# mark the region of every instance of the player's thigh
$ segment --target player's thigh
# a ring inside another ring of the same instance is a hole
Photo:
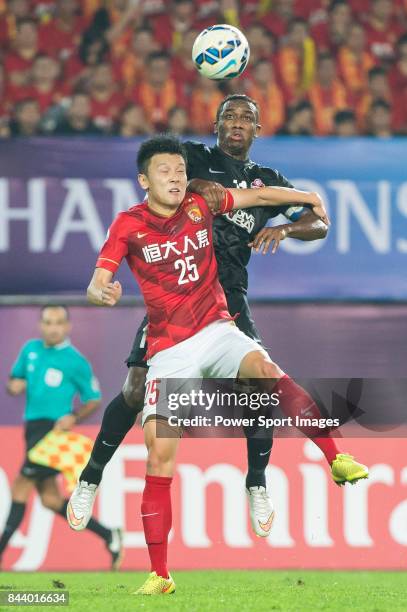
[[[210,378],[236,378],[242,361],[249,352],[261,352],[267,359],[267,353],[261,348],[257,342],[247,336],[236,327],[233,322],[227,321],[219,321],[208,328],[208,335],[209,341],[202,355],[204,376]]]
[[[35,485],[35,481],[22,475],[23,474],[18,474],[11,486],[11,492],[12,500],[21,503],[26,503]]]
[[[149,368],[146,379],[146,390],[142,420],[143,426],[147,419],[153,416],[157,416],[168,420],[174,413],[170,406],[171,398],[178,397],[182,394],[190,394],[192,390],[200,388],[201,380],[201,374],[200,363],[196,356],[195,339],[191,338],[158,353],[149,361]],[[189,407],[184,405],[183,416],[187,416]]]
[[[147,367],[130,366],[122,390],[126,403],[131,407],[137,408],[143,405],[145,392],[145,385],[147,373]]]
[[[246,379],[269,379],[274,381],[284,376],[284,371],[276,363],[272,361],[268,354],[263,350],[253,350],[245,355],[241,361],[238,373],[239,378]]]

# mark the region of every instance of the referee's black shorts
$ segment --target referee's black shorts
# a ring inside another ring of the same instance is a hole
[[[239,314],[235,321],[238,328],[249,337],[262,345],[261,337],[256,327],[251,313],[246,294],[239,290],[234,290],[225,293],[230,314],[234,317],[238,312]],[[145,358],[147,349],[146,340],[148,320],[146,315],[137,331],[135,339],[129,356],[126,360],[127,367],[137,367],[148,368]]]
[[[20,471],[21,474],[27,478],[32,479],[37,481],[41,481],[52,476],[56,476],[60,473],[59,471],[49,467],[36,464],[31,462],[28,458],[28,453],[47,433],[53,429],[56,420],[46,419],[26,420],[25,427],[26,456]]]

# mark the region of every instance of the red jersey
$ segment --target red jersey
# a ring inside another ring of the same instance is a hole
[[[212,215],[204,199],[196,194],[187,193],[175,214],[170,217],[163,217],[153,213],[146,203],[139,204],[118,215],[109,230],[107,239],[100,252],[96,266],[116,273],[124,256],[133,275],[139,283],[145,302],[149,321],[147,338],[148,346],[147,358],[185,340],[216,320],[231,319],[223,290],[219,282],[212,238]],[[223,213],[228,212],[233,208],[233,198],[228,191]]]

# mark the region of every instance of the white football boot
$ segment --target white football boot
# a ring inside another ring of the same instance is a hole
[[[91,517],[98,486],[95,484],[89,484],[84,481],[79,481],[72,494],[68,503],[67,510],[67,519],[71,528],[77,531],[80,531],[85,529]]]
[[[257,536],[262,537],[267,537],[270,533],[270,532],[274,518],[274,509],[271,501],[267,494],[265,487],[261,486],[254,486],[246,490],[249,504],[250,516],[252,527]]]

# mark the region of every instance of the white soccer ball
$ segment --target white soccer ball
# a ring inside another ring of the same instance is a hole
[[[249,60],[250,52],[248,41],[242,32],[237,28],[227,24],[220,24],[209,27],[201,32],[197,37],[194,43],[192,51],[192,58],[198,71],[207,78],[215,80],[231,79],[240,75],[245,69]]]

